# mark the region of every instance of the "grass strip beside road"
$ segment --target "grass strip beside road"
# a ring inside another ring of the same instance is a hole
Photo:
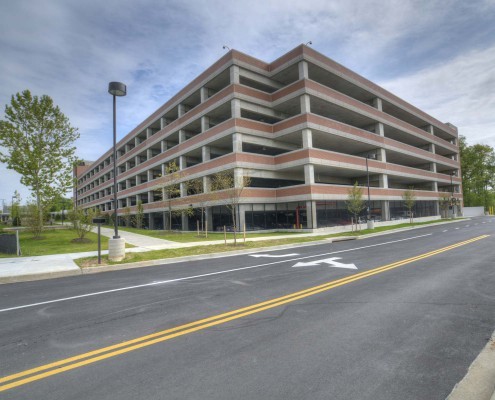
[[[133,351],[214,326],[222,324],[305,298],[360,280],[418,261],[428,258],[489,237],[489,235],[483,235],[474,238],[422,254],[349,276],[320,285],[246,307],[196,321],[113,345],[78,355],[0,378],[0,392],[4,391],[87,365]]]
[[[129,227],[119,227],[119,231],[129,232],[166,240],[182,243],[199,242],[205,241],[224,240],[224,232],[209,232],[207,237],[202,235],[198,236],[197,232],[168,231],[162,230],[154,230],[140,229]],[[247,231],[246,234],[247,238],[278,236],[283,235],[304,234],[304,232],[257,232]],[[234,239],[234,236],[232,232],[226,232],[227,240]],[[243,233],[238,231],[237,236],[238,239],[243,237]]]
[[[237,250],[245,250],[293,244],[306,243],[344,236],[356,236],[356,237],[373,233],[378,233],[402,228],[429,225],[441,222],[445,222],[445,220],[430,221],[410,224],[406,223],[396,225],[377,227],[372,230],[365,229],[355,232],[346,232],[317,236],[291,237],[280,239],[269,239],[269,236],[279,236],[285,234],[280,232],[275,234],[267,235],[259,234],[259,237],[267,236],[267,240],[253,241],[247,240],[244,244],[241,236],[236,246],[230,243],[226,244],[200,245],[191,247],[179,248],[174,248],[136,253],[126,253],[126,258],[119,262],[110,262],[106,255],[102,256],[102,264],[97,264],[97,257],[87,257],[74,260],[77,265],[83,268],[92,267],[96,267],[104,265],[114,265],[173,258],[225,252]],[[223,240],[223,233],[221,238]]]
[[[42,232],[40,239],[34,239],[32,233],[23,230],[19,233],[22,256],[38,256],[80,252],[93,251],[97,251],[98,243],[97,234],[90,232],[85,237],[90,241],[87,243],[73,242],[78,237],[76,231],[69,229],[58,229],[48,230]],[[101,235],[101,240],[102,250],[108,249],[108,238]],[[15,257],[13,254],[0,253],[0,258]],[[135,247],[131,245],[126,245],[126,247]]]

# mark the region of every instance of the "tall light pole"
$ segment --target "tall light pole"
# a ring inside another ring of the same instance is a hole
[[[109,85],[108,91],[113,97],[113,185],[114,197],[113,195],[114,221],[114,239],[119,239],[118,231],[117,210],[118,203],[117,202],[117,162],[116,139],[116,96],[126,96],[126,85],[120,82],[110,82]]]
[[[110,82],[109,85],[108,91],[113,97],[113,190],[114,194],[113,198],[114,220],[114,237],[109,240],[108,253],[108,257],[110,261],[120,261],[125,258],[125,242],[124,238],[120,238],[118,234],[118,222],[117,211],[118,207],[117,198],[117,161],[116,138],[116,96],[126,96],[126,85],[120,82]]]

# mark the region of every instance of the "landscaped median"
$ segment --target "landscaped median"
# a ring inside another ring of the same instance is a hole
[[[371,231],[366,229],[355,232],[344,232],[332,234],[308,235],[294,237],[294,234],[288,234],[284,239],[279,236],[286,234],[282,232],[266,234],[256,234],[257,238],[256,241],[252,240],[255,236],[249,235],[244,243],[242,235],[238,236],[237,246],[232,243],[223,243],[174,248],[143,252],[128,252],[125,259],[119,262],[109,262],[107,256],[102,256],[102,264],[97,264],[97,257],[89,257],[76,259],[75,262],[82,268],[88,268],[97,267],[105,265],[113,265],[133,263],[182,257],[203,255],[217,253],[263,248],[313,242],[337,238],[341,240],[345,238],[352,239],[365,235],[405,228],[418,227],[439,223],[452,222],[444,220],[436,220],[427,222],[411,223],[406,223],[388,226],[377,227]],[[270,236],[278,236],[270,240]],[[162,238],[166,238],[163,234]],[[266,240],[261,238],[266,237]]]

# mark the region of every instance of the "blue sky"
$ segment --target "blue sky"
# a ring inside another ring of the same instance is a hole
[[[375,82],[441,120],[455,124],[470,143],[483,143],[495,146],[495,0],[449,1],[426,1],[304,0],[236,0],[155,0],[84,0],[0,1],[0,119],[12,94],[29,88],[34,95],[49,95],[80,131],[77,156],[90,160],[95,159],[111,146],[112,101],[107,91],[108,81],[118,80],[128,84],[128,96],[118,99],[118,136],[122,137],[225,53],[221,46],[226,45],[266,61],[271,61],[300,44],[312,41],[315,49]],[[29,191],[20,184],[20,177],[0,164],[0,199],[10,199],[15,189],[19,190],[24,201],[29,198]]]

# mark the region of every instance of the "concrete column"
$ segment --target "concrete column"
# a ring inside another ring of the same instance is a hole
[[[373,107],[377,108],[379,111],[383,111],[382,104],[382,99],[380,98],[374,98],[373,101]]]
[[[439,201],[435,201],[435,215],[441,215],[440,210]]]
[[[432,135],[434,135],[434,127],[432,125],[428,125],[426,128],[426,131]]]
[[[135,156],[134,159],[135,164],[136,166],[140,164],[140,158],[139,156]]]
[[[431,172],[435,172],[436,174],[437,170],[437,164],[433,162],[433,163],[430,164],[430,170]]]
[[[377,160],[382,162],[386,162],[386,150],[383,148],[379,148],[376,153],[377,155]]]
[[[207,223],[207,227],[208,231],[213,231],[213,222],[212,211],[212,207],[206,207],[205,210],[205,220]]]
[[[389,202],[388,200],[384,200],[383,202],[382,200],[382,220],[386,221],[390,220],[390,207]]]
[[[243,168],[234,168],[234,184],[236,188],[239,188],[243,186],[244,182],[244,172]]]
[[[179,159],[179,170],[182,170],[186,168],[187,166],[186,157],[184,156],[180,156]]]
[[[308,79],[309,77],[308,68],[308,64],[307,62],[303,60],[298,63],[299,79]]]
[[[161,173],[162,177],[166,175],[166,164],[162,164],[161,167]]]
[[[186,134],[185,130],[181,130],[183,129],[179,130],[179,143],[182,143],[186,141],[187,140],[186,138]]]
[[[237,212],[238,212],[237,216],[238,232],[242,232],[245,222],[245,217],[246,205],[240,204],[239,203]]]
[[[211,158],[211,150],[209,146],[202,146],[202,162],[205,162],[210,160]]]
[[[302,132],[302,138],[303,148],[312,148],[313,146],[312,135],[312,131],[309,129],[303,129]]]
[[[239,66],[235,65],[232,65],[230,68],[230,83],[233,84],[239,84],[240,80],[240,73]]]
[[[301,114],[310,113],[311,111],[310,103],[310,99],[309,95],[305,94],[303,94],[300,98]]]
[[[210,191],[210,184],[211,186],[210,178],[208,176],[204,176],[203,179],[203,193],[209,193]]]
[[[136,181],[136,186],[142,183],[141,181],[141,177],[140,175],[136,175],[135,179]]]
[[[146,128],[146,137],[147,139],[151,137],[153,133],[151,128]]]
[[[152,191],[148,191],[148,203],[152,203],[153,201],[153,193]]]
[[[151,169],[147,171],[147,178],[148,182],[149,182],[153,180],[153,172]]]
[[[179,104],[178,107],[178,116],[179,118],[183,116],[186,112],[185,109],[185,105],[183,104]]]
[[[147,160],[150,160],[153,156],[152,151],[151,149],[147,149],[147,154],[146,152],[147,156]]]
[[[388,175],[386,174],[380,174],[379,177],[379,187],[382,188],[388,188]]]
[[[163,140],[160,142],[161,150],[162,153],[166,151],[167,149],[167,142],[164,140]]]
[[[306,208],[308,224],[308,228],[311,229],[316,229],[317,227],[317,221],[316,202],[314,201],[307,201],[306,204]]]
[[[150,230],[154,230],[155,229],[154,224],[155,226],[154,222],[153,213],[149,213],[148,216],[149,224],[149,228]]]
[[[180,196],[182,197],[186,197],[187,195],[187,187],[185,183],[183,182],[179,184],[180,186]]]
[[[209,127],[210,118],[207,116],[202,116],[201,119],[201,132],[204,132],[209,129],[210,125]]]
[[[305,183],[306,185],[315,183],[314,172],[314,165],[310,164],[305,164],[304,167]]]
[[[188,217],[185,213],[182,213],[181,217],[182,219],[182,231],[187,231],[189,230]]]
[[[166,125],[166,119],[162,117],[161,119],[160,117],[160,129],[163,129]]]
[[[127,143],[125,146],[125,151],[126,153],[130,151],[130,147]]]
[[[139,139],[137,138],[139,137],[135,137],[134,140],[136,148],[140,143]]]
[[[435,180],[435,182],[432,182],[432,191],[438,192],[438,184]]]
[[[232,118],[240,118],[241,116],[241,104],[239,99],[233,99],[231,102],[231,112]]]
[[[428,145],[428,151],[429,151],[434,154],[436,154],[436,151],[435,144],[432,143]]]
[[[232,137],[233,143],[233,152],[236,153],[242,152],[242,134],[240,133],[234,133]]]
[[[375,133],[379,135],[380,136],[384,137],[385,136],[384,131],[384,127],[383,123],[377,123],[375,127]]]
[[[127,171],[131,169],[130,163],[128,160],[125,164],[125,170]]]
[[[208,88],[206,87],[201,87],[200,90],[200,101],[203,102],[207,100],[208,98]]]

